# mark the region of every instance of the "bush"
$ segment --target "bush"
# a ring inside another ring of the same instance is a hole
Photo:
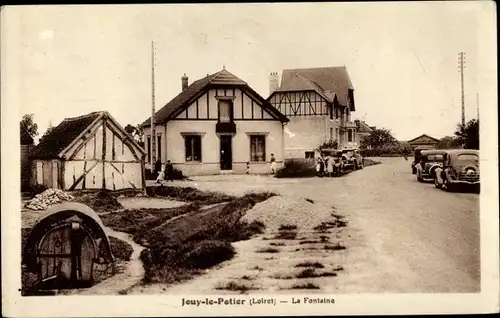
[[[195,188],[189,187],[160,186],[158,187],[147,187],[146,192],[148,196],[161,196],[182,201],[188,201],[199,202],[207,205],[230,201],[236,198],[233,196],[217,192],[211,192],[201,191]]]
[[[214,240],[206,240],[198,242],[195,244],[191,244],[185,247],[187,251],[182,262],[184,267],[191,268],[204,269],[209,268],[222,262],[231,259],[235,254],[234,248],[232,246],[229,242]]]
[[[183,174],[183,172],[182,171],[174,167],[173,169],[172,178],[174,180],[184,180],[188,178]],[[145,179],[148,180],[156,180],[156,179],[158,175],[157,173],[153,173],[150,169],[145,169]]]
[[[312,177],[316,176],[315,160],[292,159],[285,161],[284,167],[278,170],[275,175],[276,178],[293,178],[308,177]]]

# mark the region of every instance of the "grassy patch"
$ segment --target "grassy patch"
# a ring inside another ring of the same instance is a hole
[[[320,287],[315,284],[311,283],[306,283],[304,284],[295,284],[289,289],[320,289]]]
[[[236,197],[222,193],[218,192],[201,191],[195,188],[189,187],[160,186],[159,186],[157,187],[146,187],[146,193],[150,196],[158,196],[165,197],[176,200],[188,202],[198,202],[207,205],[219,203],[224,202],[228,202],[236,199]]]
[[[111,251],[114,257],[119,261],[119,260],[126,261],[130,260],[131,255],[133,251],[132,247],[127,243],[121,240],[114,237],[109,236]]]
[[[324,246],[324,250],[343,250],[347,248],[345,246],[338,243],[334,245],[326,245]]]
[[[255,290],[258,289],[253,286],[236,282],[233,281],[216,287],[217,290],[224,290],[237,291],[241,293],[244,293],[251,290]]]
[[[296,230],[297,228],[297,226],[295,225],[287,225],[283,224],[281,225],[280,226],[279,231],[287,231]]]
[[[107,190],[101,190],[96,192],[78,192],[74,193],[75,197],[75,201],[82,203],[88,206],[97,212],[106,212],[115,211],[123,208],[124,207],[120,204],[111,191]]]
[[[365,167],[381,164],[381,163],[382,162],[378,161],[368,158],[364,158],[363,161],[364,167]]]
[[[268,247],[270,248],[263,248],[256,251],[258,253],[279,253],[280,251],[279,249]]]
[[[294,266],[297,267],[303,267],[320,268],[325,268],[323,267],[325,266],[318,262],[312,262],[306,261],[308,262],[303,262],[296,265]]]
[[[230,242],[248,239],[254,235],[263,231],[264,225],[259,222],[248,223],[240,221],[245,212],[256,204],[269,198],[273,193],[253,193],[233,200],[225,205],[219,205],[206,210],[196,211],[166,222],[150,220],[154,226],[145,226],[134,232],[134,242],[148,242],[149,247],[140,254],[146,269],[145,282],[159,282],[170,283],[197,273],[197,270],[208,268],[233,257],[235,252]]]
[[[316,175],[315,161],[313,160],[291,159],[293,160],[287,160],[282,168],[277,171],[275,175],[276,178],[290,178],[311,177],[315,177]]]
[[[256,265],[257,266],[255,266],[250,269],[255,270],[261,271],[264,269],[262,268],[261,267]]]
[[[273,242],[268,245],[272,246],[285,246],[285,243],[281,242]]]
[[[286,280],[293,279],[294,277],[289,275],[277,274],[274,275],[270,277],[274,279]]]
[[[329,229],[336,228],[346,227],[347,223],[347,222],[341,219],[337,218],[336,218],[332,221],[330,221],[322,222],[318,225],[313,228],[313,230],[314,230],[321,233],[326,233]]]
[[[288,231],[290,230],[280,230],[280,231],[276,236],[275,234],[274,239],[290,240],[294,240],[297,236],[297,232],[293,231],[295,230]]]
[[[304,240],[299,242],[300,245],[309,244],[313,244],[320,243],[320,241],[312,240]]]
[[[301,251],[314,250],[318,250],[318,248],[314,247],[307,247],[305,248],[298,248],[294,250],[297,251]]]
[[[337,276],[337,274],[333,272],[323,272],[319,273],[315,271],[316,270],[312,268],[309,268],[305,269],[296,275],[296,278],[302,279],[307,278],[327,277],[332,277]]]
[[[305,199],[305,200],[310,203],[314,204],[315,203],[312,199],[308,198]]]

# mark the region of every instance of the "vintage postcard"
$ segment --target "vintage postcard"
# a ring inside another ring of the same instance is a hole
[[[2,199],[2,314],[8,317],[206,316],[465,313],[483,313],[499,311],[499,260],[496,14],[494,1],[450,1],[440,2],[307,3],[8,6],[1,9]]]

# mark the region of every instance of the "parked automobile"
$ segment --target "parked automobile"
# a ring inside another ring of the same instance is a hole
[[[455,150],[447,150],[444,155],[443,166],[436,168],[434,181],[435,187],[450,191],[454,190],[458,186],[463,185],[474,186],[479,189],[480,180],[479,161],[479,150],[461,149],[457,149]]]
[[[414,159],[411,164],[412,174],[416,174],[417,173],[416,166],[420,161],[420,159],[421,151],[425,150],[436,149],[432,146],[418,146],[415,150],[414,155]]]
[[[426,179],[434,179],[434,173],[437,168],[440,167],[442,168],[444,158],[445,150],[441,150],[435,149],[437,150],[422,150],[420,154],[420,161],[415,166],[417,171],[416,173],[418,181],[422,182]]]
[[[347,169],[351,169],[355,170],[362,169],[363,167],[363,159],[358,148],[346,148],[341,150],[343,158],[344,158],[344,168]]]

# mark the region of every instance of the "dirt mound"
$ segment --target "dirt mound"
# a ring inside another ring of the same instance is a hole
[[[322,222],[331,219],[332,209],[333,208],[319,204],[313,204],[303,199],[279,196],[274,196],[265,201],[258,203],[243,216],[242,220],[247,222],[258,221],[263,222],[266,228],[272,231],[278,231],[283,224],[297,226],[299,230],[306,229],[312,229]]]
[[[108,191],[98,191],[100,192],[83,194],[77,197],[76,201],[87,205],[97,212],[106,212],[118,210],[124,208],[115,197]]]

